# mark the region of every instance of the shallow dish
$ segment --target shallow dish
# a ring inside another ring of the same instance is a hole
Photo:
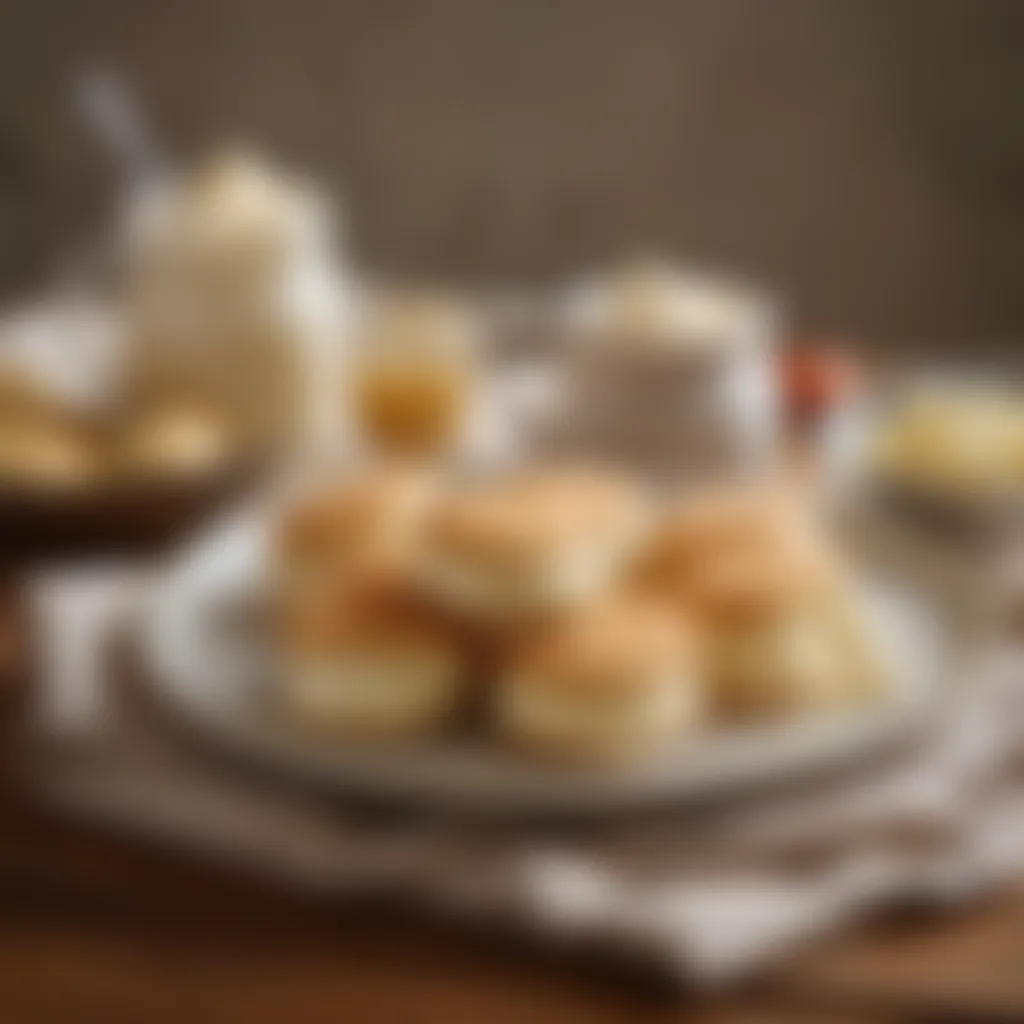
[[[663,803],[704,800],[824,771],[868,754],[905,735],[923,720],[940,692],[938,635],[924,607],[891,593],[871,591],[868,605],[896,667],[892,697],[871,710],[754,726],[720,727],[643,762],[615,769],[571,769],[534,763],[486,738],[447,736],[414,745],[375,747],[352,742],[327,744],[314,741],[274,714],[267,698],[269,652],[261,644],[257,610],[264,589],[265,551],[271,509],[261,508],[231,518],[195,542],[166,573],[145,616],[144,649],[154,686],[163,703],[221,747],[302,781],[366,797],[414,802],[439,808],[497,813],[612,813]]]
[[[66,557],[93,555],[99,552],[127,553],[163,550],[246,489],[261,472],[262,466],[239,464],[222,473],[188,480],[159,479],[151,482],[90,488],[70,493],[50,493],[0,486],[0,558],[11,564],[59,555]]]
[[[881,431],[886,429],[901,399],[899,393],[883,401],[864,405],[850,411],[825,432],[819,442],[827,482],[836,504],[870,505],[873,510],[941,543],[995,539],[1014,533],[1024,526],[1024,489],[996,494],[955,494],[899,474],[883,471],[872,458],[872,448]]]

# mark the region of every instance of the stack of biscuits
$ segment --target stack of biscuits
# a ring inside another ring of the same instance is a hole
[[[632,481],[594,467],[556,466],[469,485],[447,485],[404,467],[382,467],[304,495],[285,510],[274,532],[272,557],[280,706],[289,717],[320,735],[337,738],[408,740],[454,729],[479,729],[536,756],[583,763],[619,763],[651,755],[724,722],[847,709],[884,697],[888,676],[842,565],[794,499],[767,487],[716,491],[658,508]]]

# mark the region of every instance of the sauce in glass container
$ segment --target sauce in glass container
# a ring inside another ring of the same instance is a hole
[[[373,316],[368,336],[355,361],[350,384],[355,417],[364,440],[372,447],[390,454],[421,456],[439,455],[455,447],[463,435],[476,376],[474,346],[476,330],[473,319],[459,303],[447,297],[434,294],[414,294],[391,299]]]

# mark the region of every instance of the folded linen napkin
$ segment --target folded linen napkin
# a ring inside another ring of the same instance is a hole
[[[144,599],[147,582],[138,572],[107,568],[56,574],[37,580],[31,594],[43,660],[24,778],[37,794],[65,808],[153,834],[197,853],[243,863],[282,883],[313,888],[327,897],[366,892],[397,893],[428,911],[525,931],[549,942],[616,950],[691,984],[719,985],[760,968],[809,937],[851,921],[869,910],[907,901],[954,902],[1009,877],[1018,867],[1024,834],[1024,659],[1011,650],[991,651],[954,687],[920,732],[865,765],[789,788],[705,808],[686,807],[562,828],[405,813],[381,813],[252,774],[196,745],[173,718],[150,699],[114,654],[115,641]]]

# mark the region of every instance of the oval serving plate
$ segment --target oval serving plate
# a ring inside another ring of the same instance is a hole
[[[604,769],[565,768],[531,761],[485,738],[444,736],[412,745],[380,746],[314,740],[274,714],[267,696],[268,653],[248,612],[257,604],[264,585],[268,508],[231,518],[200,538],[173,564],[155,590],[144,619],[144,650],[151,680],[162,703],[220,747],[295,779],[365,797],[416,803],[444,809],[493,813],[612,813],[667,803],[703,801],[835,768],[901,738],[922,721],[939,693],[938,635],[925,608],[892,594],[872,591],[868,605],[896,670],[891,699],[869,710],[755,726],[716,728],[638,764]]]

